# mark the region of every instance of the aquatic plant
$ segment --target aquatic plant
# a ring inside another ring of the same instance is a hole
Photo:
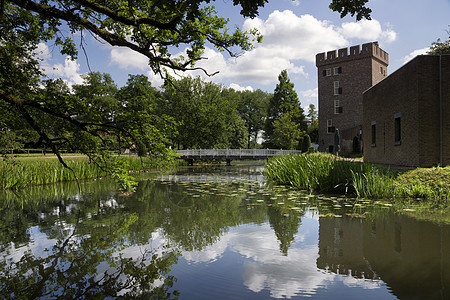
[[[407,170],[393,170],[384,166],[343,159],[330,154],[316,153],[298,155],[280,156],[269,159],[266,165],[266,174],[273,182],[290,185],[297,188],[315,192],[345,194],[354,194],[361,198],[417,198],[434,200],[441,204],[440,199],[450,199],[450,168],[438,168]]]
[[[97,178],[109,175],[104,169],[100,168],[97,164],[90,162],[88,158],[82,157],[66,158],[65,161],[70,169],[65,168],[56,158],[11,158],[0,160],[0,189],[20,188],[32,185],[38,185],[64,181],[72,181],[78,179]],[[128,156],[130,157],[113,157],[108,163],[114,166],[122,165],[124,167],[123,171],[127,174],[119,176],[121,181],[126,180],[120,183],[122,188],[125,186],[121,183],[127,184],[132,183],[127,173],[130,172],[136,172],[152,168],[164,167],[174,163],[174,160],[148,157],[141,158]],[[119,175],[117,167],[112,170]]]

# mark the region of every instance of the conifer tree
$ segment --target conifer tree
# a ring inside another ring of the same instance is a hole
[[[297,94],[294,89],[294,84],[290,80],[288,76],[287,70],[283,70],[278,77],[279,82],[276,87],[273,96],[270,100],[268,110],[268,114],[265,126],[265,146],[271,148],[280,148],[283,146],[276,142],[278,141],[276,134],[280,134],[275,131],[275,124],[277,124],[281,118],[281,115],[288,114],[292,123],[298,125],[299,134],[306,129],[307,125],[306,125],[304,113],[299,101]]]

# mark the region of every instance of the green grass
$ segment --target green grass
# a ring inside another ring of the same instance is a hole
[[[84,157],[72,157],[63,159],[72,170],[66,168],[55,158],[32,158],[28,157],[26,158],[17,158],[0,160],[0,189],[20,188],[32,185],[39,185],[64,181],[70,181],[78,179],[97,178],[110,175],[95,164],[90,162],[88,158]],[[172,162],[156,158],[122,157],[115,157],[110,163],[125,165],[126,169],[132,172],[136,172],[147,169],[160,167]]]
[[[275,182],[281,184],[287,184],[297,188],[316,192],[342,194],[353,194],[361,198],[399,198],[403,199],[408,198],[433,200],[436,204],[443,204],[443,200],[450,200],[450,168],[442,168],[420,169],[405,171],[393,170],[382,166],[360,162],[345,160],[329,154],[317,153],[299,155],[281,156],[270,159],[266,164],[266,175]]]

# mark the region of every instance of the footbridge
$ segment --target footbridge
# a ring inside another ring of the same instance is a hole
[[[294,150],[270,149],[191,149],[189,150],[178,150],[177,153],[180,159],[186,160],[189,164],[193,164],[194,160],[225,160],[228,166],[230,165],[232,160],[254,160],[267,159],[271,157],[284,155],[295,154],[300,154],[302,151]]]

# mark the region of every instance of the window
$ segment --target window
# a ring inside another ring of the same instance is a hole
[[[328,69],[324,69],[323,72],[323,76],[331,76],[331,69],[330,68]]]
[[[330,133],[334,133],[335,131],[335,127],[334,127],[331,119],[329,120],[327,120],[327,132]]]
[[[334,100],[334,114],[339,114],[343,112],[343,110],[341,106],[340,105],[340,101],[338,100]]]
[[[394,125],[395,131],[394,144],[396,145],[400,145],[401,143],[401,113],[398,113],[394,115]]]
[[[334,95],[338,95],[342,94],[342,88],[340,86],[339,81],[334,81]]]
[[[342,73],[342,67],[335,67],[334,70],[334,75],[337,75]]]
[[[371,146],[375,147],[376,145],[376,122],[374,121],[372,121],[371,126]]]

